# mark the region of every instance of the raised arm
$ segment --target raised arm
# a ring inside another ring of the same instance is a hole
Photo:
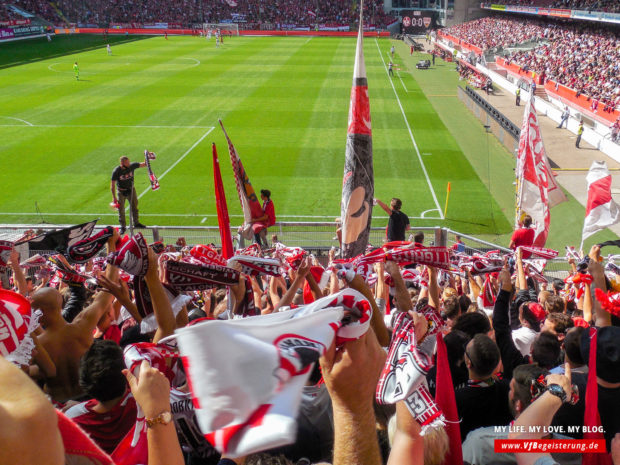
[[[390,344],[390,335],[384,321],[383,316],[378,307],[370,289],[364,280],[360,275],[354,275],[353,279],[349,282],[349,286],[364,295],[364,296],[369,302],[372,308],[371,327],[372,327],[381,346],[386,347]]]
[[[369,330],[367,334],[358,340],[346,342],[340,350],[336,350],[334,343],[320,360],[324,380],[332,400],[334,423],[334,450],[333,465],[378,465],[382,464],[375,426],[376,420],[373,407],[373,400],[379,376],[385,360],[386,354],[379,345],[373,331]]]
[[[589,254],[590,259],[588,265],[588,269],[593,278],[592,289],[601,289],[603,292],[607,292],[605,280],[604,270],[600,262],[600,246],[594,244]],[[593,299],[594,320],[596,326],[600,327],[607,326],[611,326],[611,314],[604,310],[597,299]]]
[[[393,214],[391,208],[386,205],[385,203],[378,199],[375,199],[378,205],[389,215]]]
[[[533,440],[542,438],[544,434],[544,430],[549,427],[555,414],[563,404],[564,400],[549,391],[546,391],[523,411],[515,421],[513,430],[523,432],[514,432],[509,434],[509,439]],[[551,374],[546,377],[547,386],[556,385],[560,386],[567,399],[570,399],[572,394],[571,387],[570,372],[570,368],[567,363],[565,367],[567,376],[556,374]],[[551,458],[549,454],[516,453],[516,456],[518,465],[533,465],[538,460],[543,457],[547,457]]]
[[[522,258],[522,251],[520,247],[518,247],[516,253],[517,277],[517,286],[519,290],[526,290],[528,286],[527,285],[527,281],[524,270]]]
[[[437,270],[433,267],[427,267],[429,274],[429,280],[428,297],[429,305],[438,311],[439,311],[441,302],[440,301],[440,290],[437,281]]]
[[[387,465],[423,465],[424,461],[424,438],[420,435],[421,429],[420,425],[411,415],[404,401],[396,402],[396,416],[397,428],[394,437],[392,446]]]
[[[136,305],[131,298],[129,289],[126,283],[120,278],[117,283],[113,283],[104,276],[101,276],[98,280],[98,284],[114,296],[118,304],[124,306],[138,324],[141,322],[142,318],[138,310]]]
[[[400,269],[396,262],[387,260],[385,264],[385,269],[391,276],[395,291],[396,307],[397,311],[405,312],[413,310],[413,305],[400,271]]]
[[[80,329],[81,334],[85,337],[92,337],[92,333],[104,312],[108,310],[113,298],[112,295],[106,292],[100,291],[95,296],[92,304],[78,314],[73,321],[73,324]],[[115,228],[113,236],[108,239],[107,244],[107,252],[110,253],[116,251],[116,243],[119,238],[118,232]],[[108,280],[115,281],[118,279],[118,267],[108,264],[105,275]]]
[[[301,263],[298,268],[296,276],[291,285],[282,298],[278,304],[274,309],[274,312],[276,312],[282,307],[290,306],[294,299],[296,294],[297,290],[301,288],[305,282],[306,276],[309,272],[310,266],[308,258],[305,258]]]
[[[504,376],[508,379],[512,378],[512,373],[514,368],[519,365],[527,362],[515,346],[512,336],[509,319],[509,309],[512,286],[510,271],[506,264],[499,275],[500,289],[494,306],[493,315],[493,327],[495,331],[495,339],[499,348],[504,369]]]
[[[141,408],[147,420],[154,420],[164,414],[170,414],[170,384],[167,378],[158,370],[150,366],[149,362],[145,360],[141,364],[138,379],[128,370],[123,370],[135,400]],[[166,424],[162,423],[156,423],[152,426],[147,428],[148,465],[184,465],[183,455],[176,432],[174,421],[170,421]]]
[[[13,272],[13,277],[19,293],[24,296],[27,296],[27,284],[25,276],[21,267],[20,266],[20,259],[19,252],[15,249],[13,249],[10,254],[9,263],[11,268]]]
[[[153,338],[153,342],[156,343],[160,340],[174,333],[176,326],[176,320],[171,305],[164,288],[159,278],[158,261],[157,256],[150,246],[148,249],[148,267],[145,279],[151,298],[154,312],[158,327]]]

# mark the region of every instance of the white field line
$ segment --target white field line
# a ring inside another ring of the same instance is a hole
[[[392,88],[406,125],[414,148],[428,185],[437,209],[440,215],[440,219],[445,219],[440,207],[438,200],[429,177],[418,147],[414,137],[409,123],[403,108],[399,97],[394,86],[392,78],[390,79],[387,67],[379,46],[377,39],[375,37],[375,42],[384,66],[385,71],[388,76],[388,79]]]
[[[212,127],[202,135],[189,149],[170,166],[162,175],[157,178],[160,180],[164,178],[166,174],[167,174],[179,163],[209,134],[215,128]],[[151,191],[151,187],[147,187],[138,197],[138,199],[142,198],[147,192]]]
[[[410,92],[405,85],[403,80],[402,79],[399,71],[397,71],[397,74],[400,81],[405,91],[405,92],[409,93]]]
[[[33,126],[33,124],[25,120],[18,118],[14,117],[2,116],[0,117],[3,118],[10,119],[18,121],[25,123],[28,126]],[[22,125],[13,125],[16,126],[24,126]]]
[[[215,129],[211,126],[193,126],[161,125],[64,125],[42,124],[33,124],[21,119],[27,125],[21,124],[0,124],[0,127],[22,127],[45,128],[122,128],[157,129]],[[3,117],[3,118],[17,119],[19,118]]]

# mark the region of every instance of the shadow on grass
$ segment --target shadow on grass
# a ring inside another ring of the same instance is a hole
[[[150,36],[132,35],[134,36],[108,36],[106,41],[101,34],[76,34],[74,35],[65,35],[55,36],[50,43],[45,37],[21,41],[16,41],[0,45],[0,69],[28,64],[52,58],[60,57],[72,54],[104,48],[108,43],[112,46],[150,38]]]

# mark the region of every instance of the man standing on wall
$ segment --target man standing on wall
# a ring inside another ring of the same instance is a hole
[[[118,207],[120,230],[120,234],[124,233],[126,229],[125,206],[125,200],[129,200],[130,205],[131,217],[134,227],[139,228],[145,228],[145,225],[139,222],[138,207],[138,199],[134,184],[134,171],[138,168],[147,166],[145,162],[139,163],[137,162],[131,163],[127,155],[120,157],[120,164],[113,170],[110,188],[112,193],[114,204]]]
[[[391,198],[390,207],[378,199],[375,199],[378,205],[389,215],[389,219],[386,234],[388,242],[397,241],[405,241],[405,231],[410,230],[410,224],[408,216],[401,211],[402,201],[397,198]]]

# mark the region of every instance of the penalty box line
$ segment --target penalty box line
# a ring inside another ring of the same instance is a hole
[[[176,166],[198,145],[216,128],[214,127],[210,127],[192,146],[171,165],[162,175],[158,177],[158,181],[162,179]],[[151,191],[151,187],[147,187],[138,197],[140,200],[147,192]],[[126,209],[130,207],[127,205]]]
[[[383,63],[384,68],[387,75],[403,117],[413,145],[430,191],[432,196],[441,220],[445,219],[433,187],[418,147],[408,120],[403,108],[399,97],[392,80],[390,79],[387,66],[379,45],[377,40],[375,37],[375,41],[379,55]]]

